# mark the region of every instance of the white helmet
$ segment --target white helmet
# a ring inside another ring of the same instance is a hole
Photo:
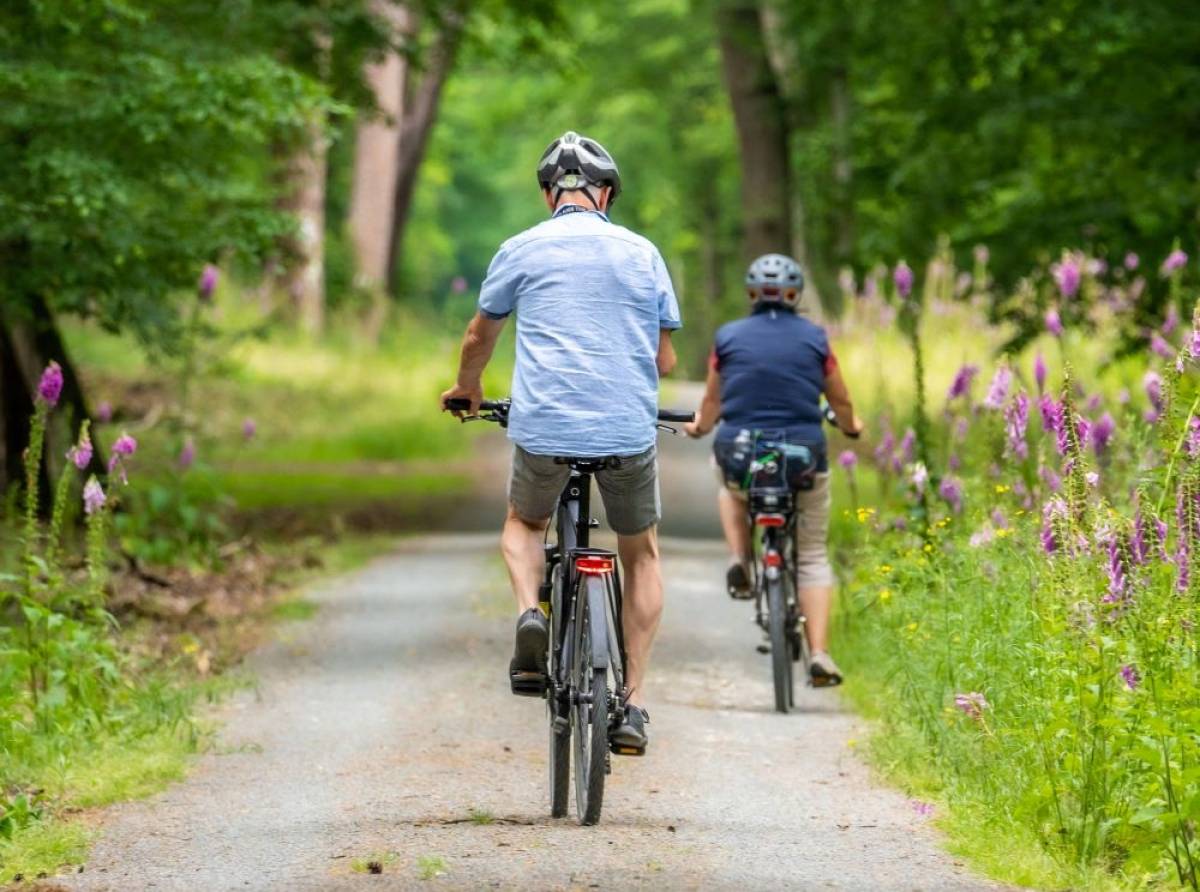
[[[569,130],[549,145],[539,161],[537,172],[538,182],[542,189],[553,191],[556,202],[563,191],[576,191],[591,186],[611,188],[609,207],[615,201],[621,190],[621,180],[615,160],[598,142]]]
[[[798,308],[805,281],[802,269],[796,261],[786,255],[778,254],[768,254],[759,257],[748,268],[745,280],[748,295],[753,304],[757,306],[761,303],[778,303],[794,310]]]

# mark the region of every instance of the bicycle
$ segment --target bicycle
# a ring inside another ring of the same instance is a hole
[[[809,675],[810,655],[805,625],[806,621],[798,596],[794,555],[796,519],[794,481],[800,480],[799,489],[810,488],[817,469],[817,458],[807,446],[787,443],[785,438],[758,440],[757,435],[750,446],[749,464],[741,487],[747,491],[747,521],[752,531],[751,541],[759,559],[751,562],[751,591],[755,606],[755,622],[764,632],[768,641],[757,649],[771,655],[775,710],[784,714],[795,706],[794,667],[799,662],[806,679]],[[836,426],[836,418],[828,406],[822,406],[822,413],[828,422]],[[788,468],[788,462],[800,464],[799,472]]]
[[[590,547],[590,531],[600,525],[590,514],[591,483],[594,473],[619,466],[620,457],[560,457],[555,460],[570,466],[570,475],[557,504],[554,521],[555,541],[545,544],[546,567],[538,602],[551,623],[545,673],[514,674],[511,679],[513,694],[546,698],[549,728],[549,782],[552,817],[564,817],[568,810],[570,763],[574,762],[576,813],[581,825],[595,825],[601,816],[606,775],[611,772],[611,754],[641,755],[641,751],[609,742],[609,732],[621,722],[629,693],[624,684],[626,658],[623,634],[620,572],[615,552]],[[463,421],[477,419],[507,426],[511,400],[481,402],[480,415],[463,417]],[[658,411],[659,428],[675,432],[660,422],[691,422],[694,413]],[[445,408],[455,411],[470,410],[469,400],[449,399]]]

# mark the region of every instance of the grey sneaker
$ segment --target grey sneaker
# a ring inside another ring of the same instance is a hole
[[[624,717],[616,729],[611,732],[610,742],[617,754],[634,755],[643,755],[648,741],[648,736],[644,725],[649,722],[648,711],[628,703],[625,708]]]
[[[816,688],[836,686],[841,684],[843,679],[840,670],[828,652],[813,652],[810,662],[810,675],[812,686]]]

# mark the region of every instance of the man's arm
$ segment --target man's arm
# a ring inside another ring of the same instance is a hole
[[[690,437],[697,438],[707,435],[715,426],[721,415],[720,384],[720,374],[715,366],[710,366],[707,377],[705,392],[694,421],[685,425],[684,430]]]
[[[483,399],[481,377],[493,353],[496,343],[505,323],[505,319],[492,319],[478,311],[467,327],[462,343],[459,367],[456,384],[441,395],[441,405],[444,411],[446,401],[453,398],[468,398],[471,404],[470,415],[478,414],[479,406]],[[460,412],[455,412],[455,416],[461,416]]]
[[[677,358],[671,337],[672,329],[660,329],[660,337],[656,360],[659,376],[665,376],[670,374],[676,366]]]
[[[824,387],[824,393],[836,417],[837,425],[844,433],[857,434],[863,430],[863,424],[854,411],[848,390],[838,367],[834,365],[826,375]]]

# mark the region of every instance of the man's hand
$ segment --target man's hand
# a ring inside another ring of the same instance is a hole
[[[482,385],[465,386],[460,384],[455,384],[452,388],[444,392],[440,398],[440,405],[443,411],[447,411],[447,401],[451,399],[470,399],[470,410],[467,414],[472,416],[478,415],[480,404],[483,400]],[[463,411],[453,410],[451,414],[461,419],[464,415]]]

